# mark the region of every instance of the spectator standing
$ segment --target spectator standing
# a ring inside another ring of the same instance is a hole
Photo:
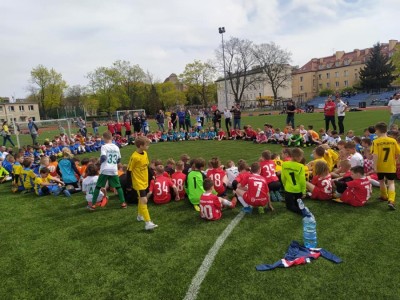
[[[32,144],[35,145],[37,144],[38,131],[38,127],[37,126],[34,122],[32,118],[29,118],[28,121],[28,127],[32,140]]]
[[[97,135],[98,133],[98,129],[100,125],[99,124],[96,120],[97,119],[93,119],[92,124],[93,131],[94,135]]]
[[[344,126],[343,122],[345,117],[345,113],[347,106],[341,99],[340,97],[336,98],[336,106],[338,119],[339,135],[343,135],[344,133]]]
[[[295,106],[293,101],[291,100],[287,103],[286,110],[287,116],[286,121],[286,125],[291,125],[293,129],[295,128],[294,119],[294,115],[296,110],[296,106]]]
[[[391,128],[391,127],[396,120],[400,120],[400,92],[397,92],[393,97],[393,99],[389,101],[388,106],[390,108],[390,112],[391,116],[389,124],[389,128]]]
[[[123,121],[124,123],[127,122],[129,122],[132,126],[132,122],[130,114],[127,112],[126,112],[123,117]]]
[[[215,130],[216,129],[221,127],[221,112],[217,108],[214,112],[213,121]]]
[[[201,108],[198,112],[198,117],[200,118],[201,126],[202,127],[204,127],[204,118],[205,116],[203,108],[202,110]]]
[[[79,117],[77,120],[77,124],[81,133],[85,138],[87,134],[86,124],[86,121],[81,118],[83,117]]]
[[[173,130],[176,130],[177,124],[177,116],[176,112],[172,112],[170,116],[173,127]]]
[[[329,129],[329,124],[331,121],[334,130],[336,130],[335,115],[336,106],[334,101],[332,100],[331,96],[329,96],[325,103],[324,110],[325,119],[325,123],[326,131],[330,130]]]
[[[163,111],[161,110],[160,109],[156,116],[157,125],[159,130],[163,131],[165,130],[164,128],[165,116]]]
[[[232,120],[232,114],[228,108],[225,108],[224,110],[224,114],[226,130],[229,136],[230,136],[230,128],[232,125],[231,118]]]
[[[15,145],[11,139],[11,134],[8,127],[7,122],[8,121],[4,121],[2,126],[2,130],[1,133],[3,137],[3,146],[5,146],[7,141],[8,141],[12,144],[13,148]]]
[[[132,122],[133,122],[134,131],[135,133],[139,133],[141,129],[141,119],[138,113],[136,112],[135,111],[133,118]]]
[[[189,109],[186,109],[185,114],[184,122],[185,122],[186,131],[188,132],[191,127],[191,113]]]
[[[240,131],[241,123],[241,112],[240,105],[238,104],[234,105],[236,106],[232,106],[231,112],[233,115],[233,125],[234,129],[239,129]]]
[[[179,108],[177,113],[179,124],[179,129],[184,128],[185,126],[185,110],[184,112],[182,108]]]
[[[142,131],[146,136],[148,131],[148,126],[147,117],[145,112],[142,112],[140,116],[141,127]]]

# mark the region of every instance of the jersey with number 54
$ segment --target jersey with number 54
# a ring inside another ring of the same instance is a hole
[[[106,159],[101,165],[100,170],[100,174],[109,175],[118,175],[118,161],[120,160],[121,156],[119,148],[114,144],[104,144],[101,148],[101,156],[105,155]]]

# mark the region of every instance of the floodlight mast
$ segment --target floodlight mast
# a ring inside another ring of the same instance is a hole
[[[223,59],[224,77],[225,95],[225,100],[226,108],[228,108],[228,102],[227,89],[226,72],[225,61],[224,46],[224,42],[223,35],[225,32],[225,27],[219,27],[219,34],[221,34],[222,38],[222,49]]]

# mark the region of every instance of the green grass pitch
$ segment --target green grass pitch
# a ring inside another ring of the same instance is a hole
[[[112,196],[107,207],[91,213],[86,210],[83,194],[77,194],[70,198],[12,194],[8,184],[0,185],[0,299],[183,299],[194,275],[216,239],[238,213],[240,208],[224,211],[222,220],[214,222],[203,222],[187,201],[175,202],[161,206],[149,205],[150,215],[159,228],[152,232],[145,232],[143,223],[136,222],[136,205],[129,206],[127,210],[120,209],[116,196]],[[321,258],[308,265],[257,273],[255,266],[261,263],[272,263],[281,258],[292,240],[302,241],[302,225],[300,217],[286,210],[283,203],[274,203],[275,213],[246,215],[228,238],[220,250],[200,289],[197,299],[399,299],[399,268],[400,222],[399,211],[389,211],[386,204],[377,200],[377,188],[366,207],[355,208],[335,203],[306,200],[306,204],[315,215],[317,222],[318,244],[342,258],[344,263],[336,265]],[[242,141],[201,141],[151,144],[148,157],[165,160],[170,157],[177,159],[183,153],[207,159],[218,155],[224,164],[229,158],[235,161],[242,158],[250,162],[256,161],[264,149],[271,149],[274,153],[282,148],[275,145],[258,145]],[[353,129],[359,134],[368,126],[389,119],[388,111],[348,112],[345,121],[346,130]],[[250,123],[255,129],[267,122],[283,128],[285,116],[255,116],[243,118],[242,125]],[[323,114],[316,113],[296,115],[296,124],[313,124],[316,129],[323,127]],[[125,164],[135,147],[129,146],[120,150]],[[307,159],[311,148],[305,148]]]

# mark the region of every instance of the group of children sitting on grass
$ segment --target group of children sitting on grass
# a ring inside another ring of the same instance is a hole
[[[244,212],[250,213],[255,206],[261,214],[267,209],[273,210],[272,201],[285,201],[288,210],[301,214],[296,199],[307,197],[318,200],[333,200],[355,206],[363,206],[371,196],[371,185],[380,187],[380,199],[388,202],[388,207],[395,210],[395,192],[396,164],[400,149],[396,139],[399,132],[393,127],[387,136],[387,124],[379,123],[367,129],[368,137],[363,137],[359,143],[350,131],[345,140],[325,142],[308,130],[306,143],[317,144],[312,153],[313,160],[307,163],[301,147],[283,148],[280,154],[274,154],[267,150],[263,151],[259,160],[249,165],[244,160],[240,160],[236,167],[233,161],[228,161],[224,167],[218,158],[213,158],[206,164],[203,158],[190,159],[187,155],[182,155],[180,161],[168,160],[164,166],[161,160],[143,161],[135,178],[132,160],[136,154],[139,160],[148,147],[150,140],[145,137],[136,138],[136,147],[142,151],[138,157],[135,151],[128,166],[121,165],[119,149],[109,131],[103,134],[100,158],[85,158],[79,161],[68,146],[63,147],[60,155],[44,151],[40,156],[40,162],[35,166],[35,152],[22,149],[14,155],[1,148],[2,165],[0,169],[0,180],[12,182],[12,191],[17,192],[33,192],[38,196],[63,194],[67,196],[80,191],[86,192],[87,207],[91,210],[107,204],[107,189],[119,194],[122,208],[126,207],[125,199],[139,198],[139,203],[144,203],[140,199],[151,199],[157,204],[166,204],[172,199],[181,200],[187,197],[202,218],[213,220],[221,218],[221,207],[235,207],[238,200],[242,204]],[[138,179],[144,181],[139,196],[130,189]],[[107,171],[107,166],[112,166],[112,177],[107,177],[110,187],[101,175],[111,176]],[[148,178],[137,179],[144,174],[143,166],[148,167]],[[158,227],[148,219],[146,224],[151,229]],[[228,189],[232,190],[233,196],[230,202],[227,198]],[[111,155],[105,153],[107,147],[112,149]],[[139,209],[138,220],[143,217]],[[99,172],[102,183],[98,184]],[[119,180],[114,180],[117,175]]]

